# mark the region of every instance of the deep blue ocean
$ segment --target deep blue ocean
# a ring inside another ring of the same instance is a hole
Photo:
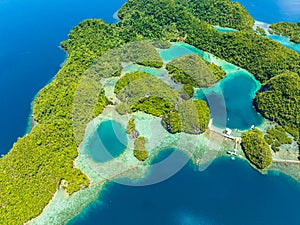
[[[59,48],[60,42],[67,39],[69,31],[81,21],[88,18],[101,18],[108,22],[115,22],[113,15],[125,2],[125,0],[116,0],[112,1],[98,0],[53,0],[49,1],[33,0],[0,0],[0,94],[1,98],[0,105],[0,155],[7,153],[17,139],[25,134],[31,109],[31,102],[40,89],[46,85],[53,77],[56,74],[65,58],[65,53]]]
[[[60,64],[65,60],[65,53],[59,49],[60,42],[66,39],[70,30],[82,20],[88,18],[101,18],[108,22],[114,22],[112,15],[126,0],[116,0],[112,1],[96,0],[60,0],[45,1],[35,0],[0,0],[0,94],[1,98],[0,105],[0,155],[8,152],[18,137],[22,137],[26,131],[28,124],[28,118],[30,114],[30,105],[37,92],[49,82],[58,71]],[[256,20],[272,23],[280,21],[293,21],[295,22],[300,20],[300,0],[239,0]]]
[[[72,220],[69,224],[148,225],[222,225],[299,225],[300,185],[287,176],[280,174],[261,175],[243,161],[223,158],[214,162],[207,170],[200,172],[193,166],[189,164],[173,177],[157,185],[141,187],[123,186],[118,184],[110,183],[107,191],[95,202],[90,205],[77,217]],[[30,111],[30,105],[37,92],[49,82],[57,72],[65,58],[65,53],[59,49],[59,43],[66,39],[71,28],[86,18],[102,18],[107,22],[114,22],[112,15],[126,0],[107,1],[101,0],[54,0],[50,1],[32,0],[0,0],[0,94],[1,98],[0,107],[0,154],[7,153],[17,138],[23,136],[27,128]],[[240,0],[256,20],[272,23],[280,21],[300,21],[300,0]]]
[[[290,22],[296,22],[300,21],[300,0],[232,0],[238,2],[239,2],[247,9],[250,14],[255,20],[271,24],[274,23],[283,21]]]
[[[300,185],[286,176],[273,173],[265,176],[252,169],[247,162],[240,160],[233,161],[228,157],[223,157],[213,162],[207,170],[200,172],[196,166],[188,164],[170,179],[155,185],[138,187],[121,185],[116,183],[109,184],[102,196],[79,215],[69,222],[68,225],[183,225],[299,225],[299,215]],[[164,158],[169,152],[161,152],[158,158]]]

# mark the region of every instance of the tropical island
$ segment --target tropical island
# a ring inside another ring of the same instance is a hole
[[[225,0],[188,1],[130,0],[118,12],[120,20],[117,24],[107,24],[100,19],[84,20],[70,32],[69,39],[60,44],[68,54],[68,59],[53,81],[40,91],[34,102],[33,115],[36,122],[30,133],[17,141],[10,152],[0,159],[0,194],[1,211],[0,224],[23,224],[39,216],[58,191],[63,189],[67,196],[74,196],[78,193],[91,190],[120,175],[131,177],[143,177],[151,159],[160,149],[153,151],[147,147],[151,141],[145,132],[143,121],[150,119],[156,122],[155,128],[165,136],[164,146],[168,146],[167,140],[198,140],[193,143],[200,143],[208,136],[212,137],[216,143],[222,143],[225,137],[210,128],[210,106],[203,100],[193,98],[195,88],[211,87],[226,76],[226,71],[221,67],[195,54],[189,54],[167,62],[163,61],[158,52],[162,49],[168,49],[174,43],[185,43],[200,49],[250,72],[263,85],[254,100],[253,105],[267,121],[268,126],[257,128],[241,133],[243,154],[256,168],[264,172],[269,168],[284,171],[300,181],[299,175],[294,171],[299,153],[281,154],[289,146],[299,146],[300,97],[300,55],[276,42],[259,35],[253,30],[254,20],[240,4]],[[124,165],[120,171],[115,171],[101,179],[90,173],[81,166],[85,159],[80,148],[87,135],[87,126],[95,119],[101,121],[112,119],[119,120],[126,128],[132,147],[121,156],[131,162]],[[123,73],[124,68],[129,64],[165,70],[167,75],[162,79],[144,72]],[[186,149],[195,163],[199,160],[205,161],[204,151],[198,145],[196,151],[189,152],[190,145],[186,144]],[[238,32],[221,34],[213,26],[228,27],[239,30]],[[217,156],[224,155],[233,144],[231,140]],[[293,33],[281,33],[291,37]],[[287,164],[284,168],[280,167],[282,162]],[[277,156],[278,162],[274,161]]]
[[[300,43],[300,39],[299,35],[300,31],[300,22],[296,23],[284,22],[278,22],[280,23],[273,24],[270,26],[271,32],[275,33],[276,34],[288,37],[291,41],[296,43]]]

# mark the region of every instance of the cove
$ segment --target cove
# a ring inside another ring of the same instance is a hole
[[[127,225],[201,225],[254,225],[264,225],[268,224],[277,225],[298,225],[298,206],[300,199],[300,189],[299,184],[287,176],[282,174],[273,172],[268,175],[262,175],[250,167],[247,162],[240,160],[233,161],[228,157],[223,157],[214,161],[211,166],[203,172],[199,172],[196,166],[189,163],[175,175],[169,179],[161,183],[150,186],[135,187],[131,186],[125,186],[115,183],[110,183],[106,189],[96,201],[88,206],[81,214],[69,221],[68,225],[86,225],[91,224],[114,225],[118,224]],[[157,157],[165,157],[166,152],[162,151]]]
[[[201,99],[207,101],[211,111],[211,118],[213,118],[213,124],[222,129],[226,127],[233,129],[245,130],[250,128],[252,125],[257,126],[263,122],[263,118],[260,114],[256,112],[252,105],[253,98],[255,97],[257,91],[261,88],[261,84],[249,72],[223,60],[221,60],[201,50],[187,44],[181,43],[174,43],[170,49],[160,51],[160,55],[165,62],[168,62],[176,58],[189,54],[197,54],[206,60],[212,62],[221,67],[227,73],[226,77],[210,88],[197,89],[194,98],[197,99]]]
[[[125,73],[129,73],[138,72],[136,71],[147,73],[153,76],[160,77],[164,77],[166,73],[166,71],[162,69],[153,68],[149,67],[141,66],[133,64],[131,64],[127,66],[122,70],[122,73],[127,74]]]
[[[252,105],[252,101],[255,96],[256,92],[260,89],[260,86],[254,78],[250,74],[243,70],[228,74],[225,78],[212,88],[198,90],[195,96],[196,99],[206,100],[211,110],[211,116],[213,119],[213,124],[218,127],[223,128],[228,127],[232,129],[237,129],[244,130],[249,129],[252,125],[256,126],[261,124],[263,121],[263,117],[257,112],[255,110]],[[224,112],[226,116],[225,119]]]
[[[93,160],[100,163],[106,162],[111,160],[117,157],[126,149],[127,145],[127,137],[126,130],[122,126],[122,125],[112,120],[108,120],[101,123],[97,128],[92,134],[92,135],[85,140],[84,145],[84,149],[87,155]]]
[[[293,50],[299,53],[300,53],[300,44],[297,44],[293,42],[291,42],[289,38],[283,36],[277,35],[268,35],[268,37],[275,41],[279,42],[280,43],[284,46]]]
[[[217,26],[214,26],[214,27],[218,32],[223,33],[238,32],[238,30],[230,28]]]

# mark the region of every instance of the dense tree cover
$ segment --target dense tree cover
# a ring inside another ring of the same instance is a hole
[[[222,34],[218,32],[210,25],[187,11],[182,4],[177,4],[173,1],[165,0],[161,1],[157,0],[153,0],[150,5],[149,0],[140,0],[138,1],[131,1],[122,8],[120,12],[122,20],[118,25],[127,29],[134,36],[142,36],[152,39],[160,38],[165,40],[178,41],[183,41],[206,51],[248,70],[260,81],[265,81],[287,70],[300,74],[300,55],[294,51],[284,47],[280,44],[270,39],[265,38],[260,35],[255,34],[253,30],[231,33]]]
[[[273,128],[271,128],[267,129],[267,132],[265,136],[264,137],[266,141],[270,146],[271,144],[271,148],[274,152],[278,152],[279,150],[278,146],[279,147],[284,144],[290,144],[292,143],[292,139],[290,138],[289,137],[286,132],[283,128],[277,125]]]
[[[105,93],[103,88],[98,95],[98,97],[96,101],[95,108],[94,110],[95,114],[94,114],[96,117],[101,114],[106,105],[112,104],[112,102],[111,102],[106,98]]]
[[[95,19],[83,21],[70,32],[68,40],[62,43],[62,47],[68,52],[68,59],[53,81],[40,91],[34,103],[33,113],[38,125],[26,136],[18,140],[9,153],[0,160],[0,207],[0,223],[11,225],[22,224],[41,213],[45,205],[50,201],[62,180],[66,180],[66,190],[71,193],[87,186],[89,182],[84,174],[74,167],[73,161],[78,155],[77,148],[78,140],[82,140],[86,123],[90,119],[99,114],[106,103],[100,103],[105,97],[99,84],[98,102],[97,107],[88,112],[80,125],[79,139],[75,138],[72,121],[73,119],[74,99],[79,82],[87,71],[100,77],[120,76],[121,62],[138,62],[142,63],[149,59],[148,48],[142,48],[134,46],[122,52],[117,51],[113,52],[115,61],[111,61],[111,55],[107,55],[105,63],[95,64],[100,56],[104,55],[107,51],[131,41],[148,40],[183,41],[200,48],[250,71],[261,81],[265,81],[287,70],[293,71],[300,74],[300,56],[295,52],[286,48],[271,40],[259,36],[250,31],[227,34],[219,34],[209,23],[200,20],[202,16],[190,13],[193,7],[192,1],[179,1],[163,0],[137,0],[125,5],[120,11],[122,20],[117,24],[107,24],[100,20]],[[174,105],[181,101],[178,92],[161,83],[153,78],[148,78],[144,85],[136,81],[132,82],[132,89],[136,91],[145,89],[144,96],[156,86],[160,87],[150,94],[169,100]],[[182,130],[181,117],[177,109],[162,117],[168,131],[175,132]],[[223,21],[229,21],[235,18],[232,14],[228,14],[228,19],[221,19],[217,21],[220,26],[226,26]],[[84,114],[86,110],[83,100],[78,102],[79,114]],[[150,57],[150,61],[161,62],[153,50],[154,58]],[[217,11],[222,17],[225,13]],[[289,124],[286,120],[283,124]],[[214,9],[215,6],[206,10]],[[131,93],[128,89],[126,93]],[[137,102],[135,98],[133,102]]]
[[[171,111],[175,111],[175,107],[167,100],[160,97],[154,96],[150,96],[141,99],[132,106],[131,109],[133,112],[140,111],[150,114],[154,116],[159,117]]]
[[[285,127],[287,131],[291,133],[297,140],[299,135],[300,123],[300,77],[296,74],[290,72],[286,72],[271,79],[263,84],[261,91],[257,95],[254,100],[254,104],[258,111],[265,117],[280,124],[281,126]]]
[[[210,111],[205,101],[199,100],[189,100],[182,103],[178,106],[178,112],[172,111],[168,113],[163,115],[162,123],[166,130],[167,130],[171,133],[183,132],[193,134],[199,134],[203,132],[207,129],[209,121],[210,115]]]
[[[161,61],[152,61],[148,60],[146,61],[136,62],[137,64],[142,65],[148,67],[161,68],[163,66],[163,62]]]
[[[192,54],[184,56],[175,59],[166,65],[166,68],[169,72],[173,80],[179,83],[192,85],[194,87],[208,87],[215,83],[219,80],[225,76],[225,72],[217,66],[209,63],[206,63],[199,55],[195,54]]]
[[[260,130],[256,129],[252,129],[254,130],[246,131],[242,136],[242,148],[246,156],[252,164],[256,166],[259,169],[265,169],[269,167],[271,165],[272,161],[272,155],[269,147],[263,136],[263,134]]]
[[[184,99],[185,100],[187,100],[194,96],[194,89],[193,85],[189,84],[186,84],[182,85],[182,87],[179,91],[180,97]]]
[[[300,22],[296,23],[288,22],[278,22],[280,23],[272,24],[270,27],[274,33],[280,35],[285,36],[290,38],[290,40],[296,43],[300,43]]]
[[[170,112],[164,115],[163,114],[162,121],[162,125],[168,132],[172,133],[172,134],[181,132],[182,131],[182,127],[180,115],[177,111],[170,111]]]
[[[157,41],[153,41],[153,45],[155,48],[162,49],[167,49],[171,47],[172,45],[169,41],[155,40]]]
[[[66,189],[70,194],[82,187],[88,186],[89,182],[86,176],[80,171],[73,167],[73,159],[77,156],[76,145],[72,132],[72,128],[66,124],[66,120],[57,120],[50,124],[39,124],[33,128],[30,134],[20,139],[14,145],[9,154],[0,159],[0,199],[1,209],[0,224],[22,224],[29,219],[37,215],[45,206],[53,196],[62,180],[65,180],[67,184]]]
[[[134,147],[134,156],[140,161],[145,161],[148,157],[148,153],[146,149],[146,143],[147,139],[145,137],[141,136],[139,136],[136,140],[135,138]]]
[[[223,79],[226,75],[226,73],[221,67],[209,62],[205,61],[213,75],[215,76],[213,77],[217,80],[215,82],[220,80]]]
[[[139,136],[139,132],[136,130],[135,121],[134,117],[132,117],[128,122],[126,129],[126,133],[130,136],[129,137],[134,139],[138,137]]]
[[[198,134],[202,133],[207,129],[209,121],[210,115],[210,111],[205,101],[201,100],[189,100],[184,102],[179,105],[179,112],[181,123],[182,131],[186,133],[194,134]]]
[[[300,55],[293,51],[284,47],[280,44],[256,34],[252,32],[238,32],[234,33],[225,33],[220,41],[219,47],[214,48],[219,50],[212,50],[211,52],[242,68],[246,69],[252,73],[259,81],[263,82],[273,77],[282,73],[287,70],[289,70],[300,74]]]
[[[137,72],[130,73],[126,74],[118,80],[115,86],[115,87],[114,91],[117,96],[123,89],[124,89],[132,82],[139,79],[142,79],[147,78],[152,76],[149,74],[137,71]]]
[[[172,64],[168,64],[167,63],[166,68],[171,76],[172,80],[176,82],[177,83],[185,84],[194,87],[200,87],[200,86],[194,78],[188,74],[183,71],[183,70],[171,65]]]
[[[266,33],[264,29],[260,27],[257,27],[256,30],[257,33],[263,36],[266,36]]]
[[[239,30],[246,29],[251,29],[254,24],[254,20],[249,14],[245,8],[240,4],[236,2],[234,3],[229,0],[191,0],[175,0],[174,4],[181,6],[194,15],[200,19],[209,23],[213,25],[218,25],[222,27],[227,27],[234,28]],[[122,19],[126,17],[128,10],[138,10],[142,7],[146,7],[148,11],[152,10],[153,5],[153,1],[147,0],[143,1],[129,0],[121,9],[117,15]],[[167,7],[170,1],[161,1],[162,7]]]
[[[151,96],[159,97],[160,98],[171,103],[174,107],[180,100],[180,97],[177,91],[164,82],[158,78],[157,77],[149,76],[150,77],[145,77],[131,81],[124,89],[117,94],[117,96],[122,102],[127,104],[130,108],[141,100],[143,101],[144,98],[148,98]],[[123,83],[122,79],[127,79],[127,77],[131,77],[130,75],[126,75],[119,80]]]
[[[177,2],[182,4],[186,6],[189,11],[194,15],[200,19],[209,23],[213,25],[217,25],[222,27],[226,27],[233,28],[238,30],[251,29],[254,24],[254,20],[247,11],[241,4],[237,2],[233,2],[229,0],[196,0],[198,1],[193,0],[189,0],[185,1],[177,0]]]

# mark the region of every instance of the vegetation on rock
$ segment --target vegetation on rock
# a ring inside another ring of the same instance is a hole
[[[134,156],[140,161],[145,161],[148,157],[148,153],[146,149],[146,141],[147,141],[145,137],[141,136],[139,136],[136,140],[135,138],[134,147]]]
[[[276,34],[288,37],[292,41],[296,43],[300,43],[300,22],[295,23],[287,22],[279,22],[271,25],[270,28]]]
[[[139,136],[139,132],[136,129],[135,124],[135,120],[133,116],[128,122],[126,129],[126,133],[128,134],[130,138],[134,139],[138,137]]]
[[[271,144],[271,148],[274,152],[278,152],[279,151],[279,147],[284,144],[290,144],[292,143],[292,139],[288,137],[288,136],[285,130],[281,127],[277,125],[273,128],[271,128],[267,129],[267,133],[264,137],[266,141],[270,146]]]
[[[263,84],[261,91],[257,95],[254,100],[254,104],[258,111],[265,117],[272,121],[276,122],[282,126],[298,140],[299,136],[300,122],[300,78],[296,73],[286,72],[271,79]]]
[[[205,62],[199,55],[193,54],[183,56],[174,60],[167,64],[166,68],[169,72],[173,80],[178,83],[191,85],[194,87],[208,87],[212,85],[225,76],[225,72],[219,67],[215,65]]]
[[[271,165],[272,161],[272,155],[269,147],[263,136],[263,134],[260,130],[256,129],[252,129],[254,130],[246,131],[242,136],[242,148],[246,156],[252,164],[256,166],[259,169],[265,169],[269,167]]]

